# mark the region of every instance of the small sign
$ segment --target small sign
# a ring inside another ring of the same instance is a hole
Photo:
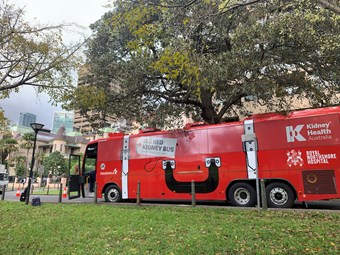
[[[160,137],[153,136],[149,137],[142,137],[137,140],[136,149],[137,153],[139,154],[151,156],[163,156],[173,158],[175,157],[177,139],[170,138],[166,138]]]

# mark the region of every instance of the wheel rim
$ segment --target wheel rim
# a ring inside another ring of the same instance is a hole
[[[269,192],[270,199],[275,205],[284,205],[288,200],[288,194],[285,189],[278,187],[273,189]]]
[[[117,189],[113,188],[109,190],[108,195],[109,196],[107,196],[110,201],[113,202],[117,201],[119,197],[119,191]]]
[[[248,190],[244,188],[237,188],[234,193],[234,198],[237,203],[241,205],[246,205],[250,200],[250,194]]]

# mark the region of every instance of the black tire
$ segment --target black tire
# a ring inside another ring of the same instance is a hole
[[[228,193],[228,199],[233,206],[246,207],[254,207],[256,203],[257,199],[256,198],[256,192],[254,188],[250,184],[242,182],[240,182],[232,185]]]
[[[122,199],[122,195],[120,189],[115,185],[109,185],[105,190],[104,195],[105,201],[108,202],[116,203],[121,201]]]
[[[267,201],[268,207],[277,208],[290,208],[293,206],[295,199],[294,193],[292,189],[287,184],[278,182],[273,182],[275,183],[271,183],[266,187],[266,191]]]

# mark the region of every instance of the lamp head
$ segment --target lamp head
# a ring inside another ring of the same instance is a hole
[[[30,125],[35,132],[37,132],[43,128],[44,126],[44,124],[36,123],[31,123]]]

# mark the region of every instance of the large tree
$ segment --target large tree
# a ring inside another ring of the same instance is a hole
[[[69,98],[71,108],[86,111],[94,110],[100,113],[108,113],[118,116],[133,117],[142,122],[154,121],[163,122],[183,112],[210,123],[218,123],[238,110],[242,110],[241,98],[249,95],[258,102],[276,110],[290,109],[292,98],[307,98],[312,106],[320,106],[339,104],[339,89],[340,73],[339,69],[340,51],[340,18],[338,14],[315,1],[305,0],[257,0],[252,1],[218,0],[214,1],[198,0],[191,1],[177,0],[164,1],[160,0],[148,0],[140,1],[116,0],[112,11],[107,13],[92,26],[94,37],[89,43],[87,52],[88,62],[86,69],[89,74],[84,80],[90,86],[79,86],[76,93]]]
[[[80,59],[75,54],[83,43],[78,43],[70,45],[64,45],[62,38],[62,30],[67,26],[63,24],[55,26],[40,25],[38,24],[33,25],[25,21],[24,16],[24,10],[13,5],[9,4],[7,0],[0,0],[0,98],[8,97],[10,92],[14,91],[18,92],[19,88],[23,86],[34,86],[38,92],[47,92],[54,100],[61,100],[62,95],[67,91],[73,88],[74,82],[74,74]]]

